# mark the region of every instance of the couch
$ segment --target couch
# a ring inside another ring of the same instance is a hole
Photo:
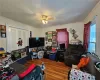
[[[89,53],[85,54],[90,58],[90,60],[88,64],[83,68],[81,68],[81,71],[86,72],[90,74],[95,76],[96,79],[94,80],[100,80],[100,72],[95,68],[95,64],[96,62],[100,62],[100,59],[95,55]]]
[[[37,80],[43,80],[43,75],[42,70],[40,66],[37,66],[33,64],[28,67],[28,68],[25,66],[16,62],[15,62],[9,66],[12,67],[16,72],[18,76],[16,77],[15,75],[12,80],[34,80],[32,79]]]
[[[87,72],[95,76],[96,78],[96,80],[100,80],[100,73],[95,67],[95,63],[99,61],[100,63],[100,59],[95,55],[91,54],[87,54],[87,55],[90,59],[90,61],[86,67],[84,68],[85,72]]]
[[[69,44],[67,49],[64,55],[64,62],[66,65],[71,67],[73,65],[71,64],[77,65],[79,62],[82,54],[84,54],[85,50],[83,46],[84,45],[78,44],[80,45]]]

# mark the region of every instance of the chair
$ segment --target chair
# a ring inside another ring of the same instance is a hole
[[[47,50],[44,50],[44,56],[43,57],[47,59],[49,59],[49,55]]]
[[[44,51],[39,51],[38,53],[38,57],[39,59],[43,58],[44,54]]]
[[[32,53],[31,56],[32,60],[38,58],[38,53],[34,52],[30,52]]]
[[[79,62],[82,54],[84,54],[85,50],[83,46],[84,45],[77,45],[69,44],[67,49],[64,55],[64,61],[67,66],[72,66],[72,64],[77,65]]]

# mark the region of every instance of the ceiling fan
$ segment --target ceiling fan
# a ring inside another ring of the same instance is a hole
[[[47,24],[49,22],[47,21],[54,20],[54,17],[46,15],[41,15],[41,20],[43,24]]]

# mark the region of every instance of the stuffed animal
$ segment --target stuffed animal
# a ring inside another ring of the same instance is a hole
[[[17,46],[22,46],[23,41],[22,40],[20,37],[17,44],[19,45]]]

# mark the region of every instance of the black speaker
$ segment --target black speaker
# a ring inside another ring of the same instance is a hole
[[[27,46],[25,47],[26,51],[27,56],[29,53],[29,46]]]

